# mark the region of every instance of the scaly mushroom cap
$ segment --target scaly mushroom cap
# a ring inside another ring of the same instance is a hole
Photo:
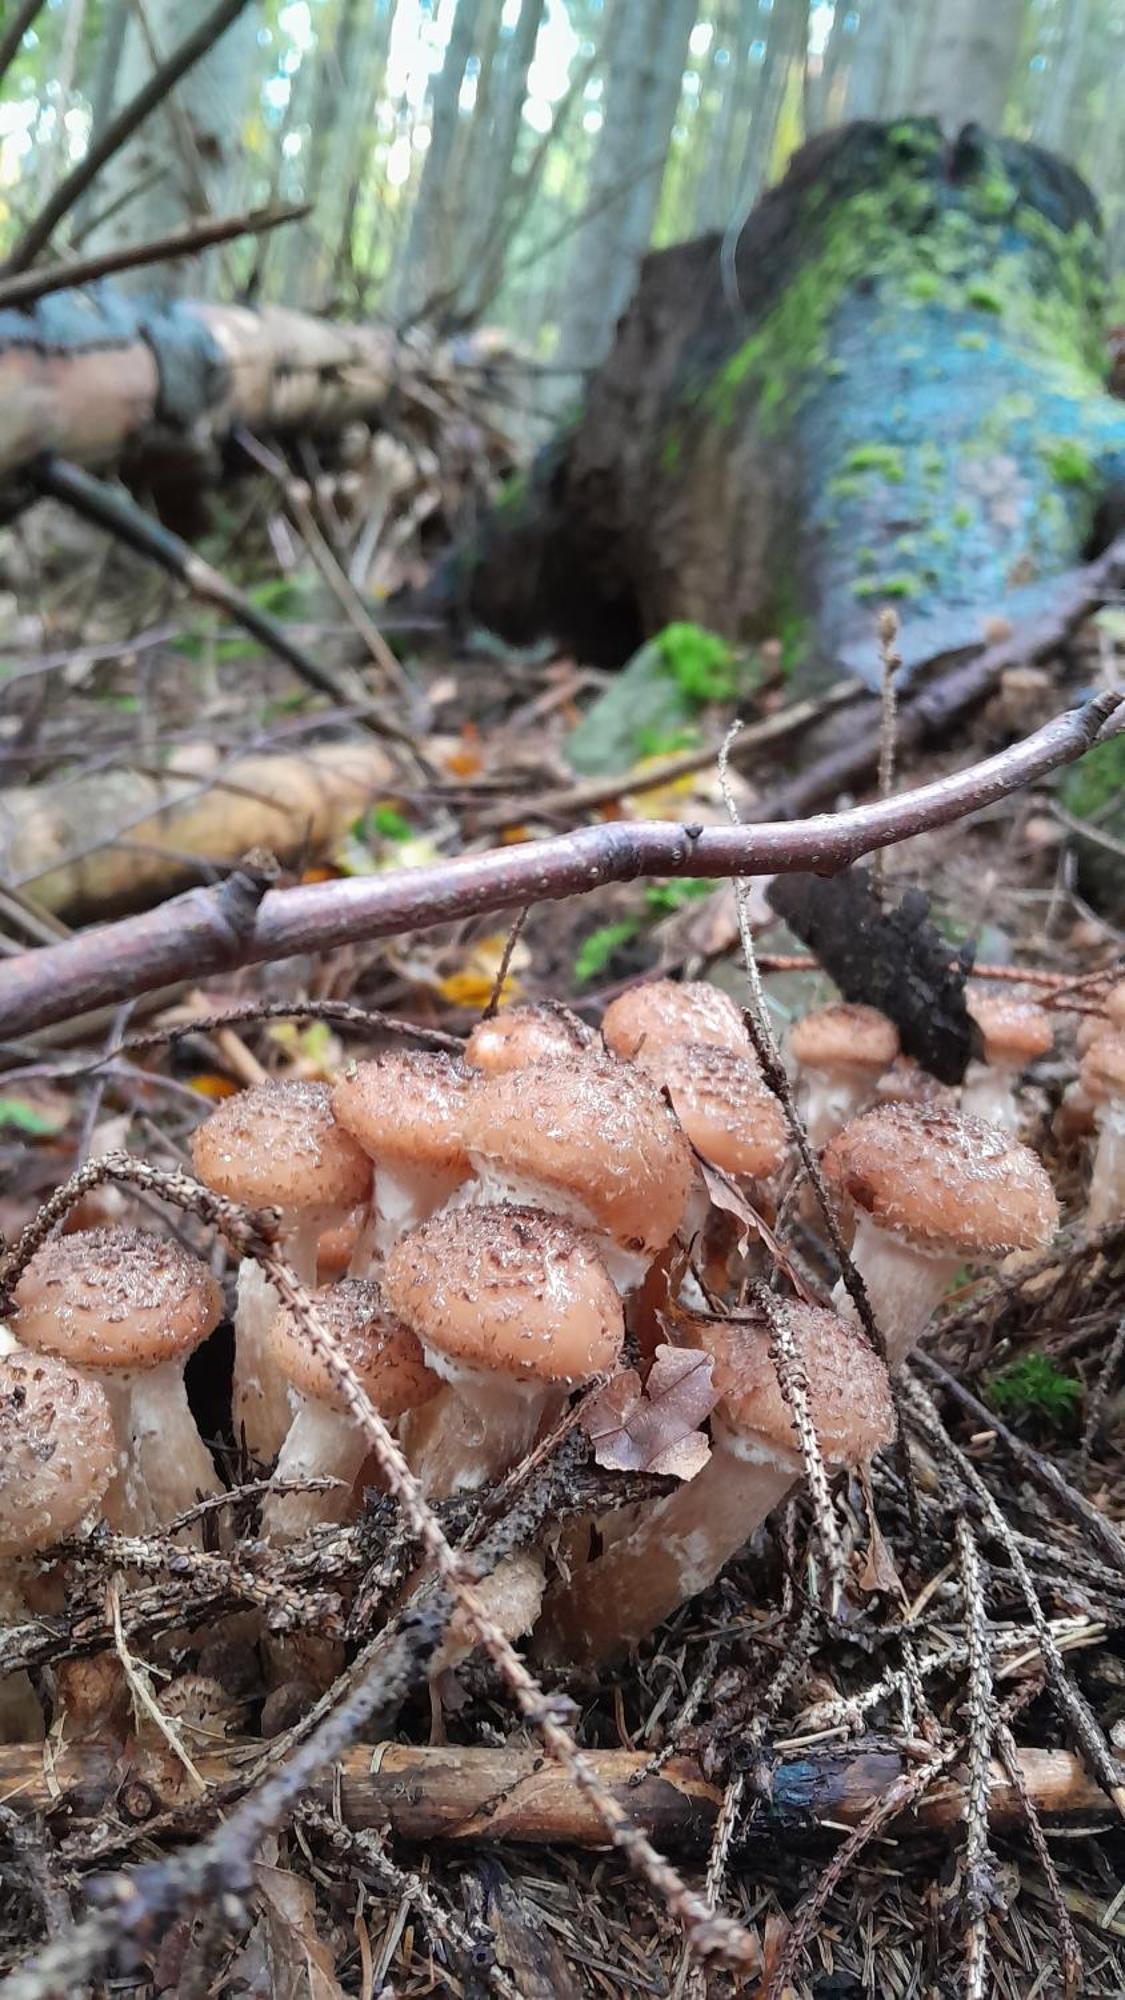
[[[782,1108],[753,1065],[723,1046],[700,1044],[672,1044],[639,1050],[635,1061],[659,1087],[667,1090],[677,1117],[692,1146],[706,1160],[733,1175],[765,1180],[779,1168],[785,1157],[788,1133]]]
[[[639,1070],[591,1051],[534,1063],[521,1070],[483,1077],[469,1095],[464,1122],[465,1143],[475,1163],[566,1198],[596,1227],[627,1247],[653,1253],[670,1241],[683,1215],[692,1187],[695,1166],[682,1130],[652,1081]]]
[[[1116,1097],[1125,1096],[1125,1032],[1109,1031],[1099,1036],[1088,1049],[1079,1068],[1079,1081],[1089,1097],[1099,1104]]]
[[[725,1047],[751,1061],[750,1044],[739,1009],[727,994],[705,981],[680,983],[662,978],[630,989],[611,1002],[602,1019],[602,1034],[607,1047],[622,1058],[633,1058],[643,1045],[650,1050],[665,1044],[685,1042]]]
[[[829,1310],[792,1301],[779,1303],[777,1310],[785,1316],[808,1384],[810,1412],[823,1458],[831,1465],[860,1465],[895,1436],[894,1410],[887,1371],[862,1333]],[[735,1432],[759,1437],[769,1450],[800,1454],[790,1408],[786,1403],[770,1353],[771,1333],[765,1318],[754,1314],[724,1321],[699,1321],[682,1330],[685,1343],[702,1348],[713,1357],[713,1383],[722,1393],[720,1411]]]
[[[1058,1224],[1058,1205],[1050,1180],[1035,1154],[1001,1130],[975,1118],[940,1109],[891,1102],[859,1116],[833,1137],[820,1156],[827,1182],[881,1228],[922,1251],[978,1257],[1045,1248]]]
[[[966,1009],[981,1031],[986,1062],[1012,1067],[1024,1067],[1049,1052],[1053,1041],[1053,1027],[1049,1014],[1033,1002],[1012,997],[1005,993],[973,988],[966,993]]]
[[[475,1369],[496,1371],[530,1380],[578,1382],[616,1363],[625,1331],[620,1298],[589,1236],[562,1217],[500,1203],[492,1207],[455,1209],[440,1213],[397,1242],[388,1255],[384,1273],[384,1292],[393,1310],[416,1331],[425,1348]]]
[[[361,1148],[333,1117],[329,1084],[303,1080],[271,1080],[224,1100],[192,1136],[192,1157],[197,1175],[215,1192],[255,1207],[277,1206],[290,1213],[326,1206],[351,1207],[368,1199],[371,1183],[371,1162]]]
[[[459,1062],[442,1053],[395,1049],[349,1066],[332,1091],[332,1107],[336,1118],[373,1159],[394,1166],[444,1173],[469,1173],[462,1128],[471,1081]]]
[[[16,1351],[0,1359],[0,1556],[16,1556],[45,1548],[84,1523],[108,1488],[115,1470],[115,1442],[109,1406],[102,1387],[52,1356]]]
[[[441,1387],[440,1379],[426,1367],[418,1337],[390,1312],[379,1283],[371,1280],[344,1279],[316,1293],[317,1313],[335,1339],[381,1415],[389,1422],[432,1398]],[[286,1307],[275,1316],[267,1339],[271,1360],[301,1394],[345,1413],[347,1405],[330,1371],[313,1348],[297,1317]]]
[[[899,1035],[892,1021],[876,1009],[860,1004],[838,1003],[815,1010],[793,1025],[789,1034],[789,1046],[795,1060],[805,1069],[854,1072],[858,1075],[878,1076],[895,1061],[900,1051]]]
[[[528,1063],[588,1048],[594,1039],[592,1030],[567,1008],[550,1002],[540,1001],[514,1006],[478,1023],[469,1035],[465,1047],[465,1061],[472,1067],[491,1075],[525,1067]]]
[[[223,1292],[205,1264],[172,1240],[131,1229],[103,1227],[49,1240],[36,1252],[15,1287],[16,1312],[11,1321],[12,1332],[23,1346],[58,1356],[77,1367],[105,1370],[145,1370],[187,1356],[216,1326],[223,1315]]]

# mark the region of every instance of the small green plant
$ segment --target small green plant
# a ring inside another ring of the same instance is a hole
[[[737,690],[733,653],[728,643],[716,634],[692,622],[673,622],[657,634],[654,642],[670,675],[684,695],[691,701],[699,703],[729,699]]]
[[[1057,484],[1075,488],[1087,488],[1095,482],[1095,472],[1089,454],[1077,441],[1067,438],[1047,439],[1040,448],[1040,455]]]
[[[381,839],[399,842],[411,837],[412,828],[409,823],[396,808],[384,803],[371,809],[360,824],[362,831],[369,837],[373,834]]]
[[[876,473],[892,483],[902,483],[904,476],[903,454],[899,447],[881,443],[870,443],[854,447],[848,454],[844,462],[845,474],[860,475],[866,473]]]
[[[587,984],[604,972],[619,949],[634,938],[641,927],[640,917],[633,917],[602,926],[589,934],[576,955],[573,965],[573,976],[576,984]]]
[[[679,880],[649,885],[645,891],[645,908],[656,919],[672,913],[709,894],[716,885],[711,880],[699,878],[685,878]]]
[[[643,727],[637,730],[634,740],[637,754],[641,758],[669,756],[699,748],[701,741],[700,733],[697,729],[688,727],[670,731]]]
[[[1034,1419],[1052,1429],[1064,1429],[1082,1398],[1083,1388],[1078,1378],[1064,1372],[1049,1357],[1032,1350],[993,1377],[985,1387],[988,1399],[1001,1416]]]
[[[1060,790],[1068,811],[1078,819],[1103,821],[1107,808],[1117,807],[1116,817],[1120,817],[1125,794],[1125,734],[1119,734],[1092,749],[1066,773]]]

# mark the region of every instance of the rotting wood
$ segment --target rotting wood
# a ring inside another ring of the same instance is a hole
[[[540,1751],[448,1746],[437,1748],[381,1743],[351,1747],[337,1765],[342,1819],[355,1830],[376,1826],[405,1841],[496,1844],[553,1844],[600,1849],[608,1844],[605,1826],[567,1771]],[[912,1767],[909,1759],[889,1741],[870,1738],[849,1744],[762,1755],[747,1778],[747,1836],[807,1838],[855,1824],[878,1796]],[[97,1816],[111,1808],[142,1823],[178,1801],[184,1774],[169,1756],[148,1753],[133,1762],[93,1743],[64,1745],[47,1764],[40,1744],[0,1746],[0,1802],[31,1811]],[[599,1778],[638,1827],[662,1846],[693,1854],[707,1851],[722,1798],[722,1788],[707,1781],[694,1761],[675,1756],[656,1774],[637,1779],[651,1759],[630,1751],[583,1751]],[[1076,1757],[1063,1750],[1021,1749],[1019,1769],[1039,1814],[1093,1826],[1113,1822],[1113,1806]],[[963,1775],[957,1770],[933,1785],[915,1810],[897,1823],[898,1833],[947,1831],[958,1824],[964,1811]],[[1023,1814],[1017,1790],[998,1761],[990,1769],[990,1820],[993,1825],[1015,1824]],[[260,1745],[235,1745],[195,1760],[208,1785],[221,1786],[235,1777],[239,1758]],[[329,1801],[336,1783],[335,1773],[317,1789]]]

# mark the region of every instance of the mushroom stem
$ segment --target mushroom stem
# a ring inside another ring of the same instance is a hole
[[[373,1208],[374,1227],[372,1232],[375,1262],[379,1261],[399,1238],[445,1206],[464,1180],[464,1173],[458,1169],[446,1171],[422,1166],[408,1166],[399,1160],[392,1166],[381,1160],[376,1175]],[[364,1271],[351,1273],[360,1276],[369,1275],[370,1264]]]
[[[278,1482],[325,1477],[337,1479],[346,1490],[355,1484],[368,1450],[367,1440],[352,1418],[311,1397],[303,1398],[280,1452],[274,1476]],[[311,1528],[341,1519],[341,1493],[334,1488],[324,1491],[268,1495],[262,1510],[262,1538],[275,1545],[294,1542]]]
[[[45,1734],[45,1723],[42,1709],[27,1671],[20,1669],[0,1677],[0,1743],[40,1742]],[[0,1630],[28,1623],[31,1616],[22,1582],[22,1565],[15,1563],[0,1569]]]
[[[1125,1098],[1108,1098],[1099,1110],[1097,1120],[1099,1136],[1094,1161],[1088,1201],[1087,1228],[1092,1231],[1120,1218],[1125,1211]]]
[[[479,1489],[502,1476],[530,1450],[546,1413],[561,1406],[566,1392],[540,1380],[522,1381],[500,1374],[456,1364],[435,1351],[426,1350],[426,1362],[450,1384],[436,1397],[404,1418],[402,1434],[408,1460],[420,1479],[425,1496],[433,1500]]]
[[[201,1438],[188,1404],[182,1359],[172,1359],[155,1368],[137,1372],[132,1380],[128,1419],[130,1463],[138,1475],[140,1491],[147,1497],[148,1528],[163,1526],[177,1514],[194,1506],[198,1500],[222,1491],[210,1452]]]
[[[961,1097],[961,1109],[964,1114],[976,1116],[1015,1136],[1019,1136],[1023,1122],[1022,1112],[1015,1091],[1018,1070],[995,1062],[974,1062],[967,1067]]]
[[[811,1071],[808,1075],[804,1113],[806,1129],[811,1146],[817,1152],[857,1113],[872,1096],[873,1080],[871,1075],[855,1078],[835,1073]]]
[[[556,1661],[597,1663],[629,1648],[662,1623],[682,1602],[709,1587],[727,1562],[789,1492],[800,1469],[794,1457],[752,1438],[741,1438],[713,1416],[713,1446],[707,1465],[692,1479],[650,1509],[634,1532],[613,1542],[604,1554],[574,1573],[569,1583],[548,1593],[535,1644],[538,1656]]]
[[[858,1214],[851,1256],[867,1290],[875,1320],[885,1338],[888,1364],[892,1371],[901,1364],[914,1346],[964,1259],[957,1253],[923,1252],[878,1226],[868,1215]],[[832,1293],[832,1302],[841,1317],[856,1325],[858,1316],[841,1278]]]
[[[280,1306],[280,1296],[259,1265],[251,1259],[243,1259],[238,1272],[234,1328],[235,1350],[232,1390],[232,1421],[236,1440],[243,1436],[248,1450],[264,1462],[272,1460],[285,1437],[291,1418],[286,1384],[270,1369],[267,1350],[268,1330]]]

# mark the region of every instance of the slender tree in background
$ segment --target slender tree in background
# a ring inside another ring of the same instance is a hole
[[[96,209],[106,217],[89,234],[88,248],[102,250],[146,240],[176,228],[195,215],[234,209],[242,197],[244,162],[240,136],[257,72],[257,37],[261,14],[259,4],[246,7],[202,61],[183,78],[172,95],[109,163],[99,178]],[[114,105],[125,102],[199,22],[198,0],[132,0]],[[200,285],[199,264],[168,264],[122,276],[121,286],[169,296]]]
[[[937,116],[951,129],[973,121],[991,130],[1000,128],[1014,73],[1024,25],[1025,0],[935,0],[921,45],[910,108],[921,114]]]
[[[746,215],[767,182],[778,120],[795,60],[803,63],[807,40],[808,0],[774,0],[757,85],[749,112],[748,128],[738,180],[738,215]]]
[[[459,124],[461,91],[476,36],[483,0],[457,0],[451,31],[440,73],[433,86],[430,140],[414,204],[412,218],[399,263],[396,291],[397,317],[406,321],[418,314],[447,281],[452,217],[456,209],[456,191],[451,183],[450,172]]]
[[[476,171],[469,182],[465,208],[466,227],[463,275],[457,290],[458,311],[471,320],[496,292],[508,234],[505,211],[515,191],[512,178],[527,92],[528,77],[544,14],[545,0],[522,0],[519,13],[503,49],[503,59],[492,97],[492,114],[486,127],[487,141],[478,150]]]

